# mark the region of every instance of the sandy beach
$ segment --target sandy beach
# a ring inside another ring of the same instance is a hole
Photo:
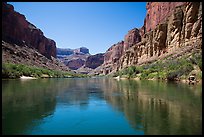
[[[24,80],[31,79],[38,79],[34,77],[22,76],[19,78]]]

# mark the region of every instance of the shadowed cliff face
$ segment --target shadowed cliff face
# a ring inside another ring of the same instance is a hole
[[[152,2],[147,4],[147,15],[144,21],[144,25],[139,29],[134,29],[128,32],[125,38],[124,44],[120,43],[113,45],[105,54],[105,60],[103,65],[95,70],[95,74],[100,73],[105,74],[109,74],[130,66],[135,65],[141,65],[141,64],[153,62],[157,60],[162,59],[170,55],[182,56],[186,53],[191,53],[192,50],[201,50],[202,42],[202,3],[196,2]],[[114,53],[121,53],[119,54],[112,54]]]
[[[81,48],[74,49],[70,49],[66,48],[68,49],[57,48],[57,58],[61,61],[67,66],[71,69],[74,70],[76,70],[84,65],[85,62],[90,55],[89,53],[89,49],[88,49],[84,47],[79,47]]]
[[[90,69],[95,69],[96,68],[102,64],[103,64],[104,60],[104,54],[101,53],[101,54],[92,55],[88,57],[85,63],[85,67],[92,68]]]
[[[76,59],[74,60],[70,60],[67,64],[67,65],[70,69],[75,70],[83,66],[85,62],[84,60],[80,59]]]
[[[73,49],[67,49],[57,48],[57,58],[60,60],[67,66],[71,69],[76,71],[78,73],[88,73],[93,69],[94,69],[102,64],[103,64],[104,60],[104,55],[105,54],[101,53],[94,55],[90,55],[89,51],[90,50],[84,47],[79,47],[81,48]]]
[[[38,67],[50,69],[57,70],[70,71],[68,67],[58,60],[52,56],[51,59],[46,58],[45,56],[36,51],[36,50],[25,45],[21,46],[15,44],[11,44],[4,41],[2,41],[2,63],[8,63],[8,62],[16,64],[25,64],[25,65]]]
[[[56,45],[55,41],[52,40],[47,38],[44,36],[42,31],[26,20],[25,16],[15,11],[14,12],[14,7],[11,5],[6,3],[2,3],[2,40],[4,40],[4,41],[12,44],[23,45],[27,45],[27,46],[32,48],[37,49],[38,52],[50,59],[51,59],[51,56],[56,57]]]

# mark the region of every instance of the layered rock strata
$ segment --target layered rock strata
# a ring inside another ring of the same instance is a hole
[[[81,48],[74,49],[70,49],[66,48],[68,49],[57,48],[57,58],[61,61],[67,66],[71,69],[74,70],[76,70],[84,65],[87,59],[90,55],[89,53],[89,49],[88,49],[84,47],[79,47]]]
[[[200,50],[202,45],[202,2],[191,2],[183,3],[177,2],[179,3],[173,2],[168,3],[156,2],[157,3],[151,2],[153,3],[147,3],[147,10],[148,8],[147,16],[144,22],[145,23],[143,27],[138,30],[139,34],[141,37],[141,42],[138,35],[135,35],[133,39],[138,39],[136,42],[127,48],[124,48],[124,45],[119,48],[112,46],[105,54],[105,59],[104,64],[96,69],[95,74],[109,74],[130,66],[135,65],[140,65],[146,63],[152,62],[166,57],[170,55],[176,54],[180,56],[186,52],[197,49]],[[117,49],[121,50],[123,46],[124,52],[121,52],[120,56],[115,60],[111,55],[116,52],[117,54]],[[160,7],[164,7],[159,9],[162,11],[155,14],[148,14],[153,12]],[[169,11],[165,11],[165,9],[168,7]],[[106,59],[108,53],[109,57],[110,58]]]
[[[86,61],[85,63],[85,67],[87,67],[93,69],[97,68],[99,66],[104,63],[104,54],[103,53],[99,53],[99,54],[89,56]]]
[[[151,31],[151,30],[155,29],[156,26],[164,21],[168,15],[172,14],[174,8],[175,10],[175,7],[180,6],[186,4],[186,2],[147,2],[146,8],[147,12],[145,20],[146,21],[144,25],[145,25],[145,32]]]
[[[77,72],[78,73],[87,73],[104,63],[104,55],[105,54],[101,53],[94,55],[90,55],[89,51],[90,50],[84,47],[79,47],[81,48],[73,49],[67,49],[57,48],[57,58],[61,61],[67,66],[71,69]]]
[[[2,5],[2,40],[4,40],[4,41],[12,44],[16,44],[21,46],[23,45],[27,45],[27,46],[35,49],[40,53],[50,59],[52,58],[50,57],[56,57],[56,45],[55,41],[45,37],[42,31],[26,20],[25,16],[15,11],[14,12],[14,7],[11,5],[3,2]]]
[[[2,63],[6,63],[23,64],[30,66],[45,68],[55,70],[70,71],[70,69],[61,62],[55,58],[53,57],[51,57],[51,59],[46,58],[45,56],[38,52],[36,50],[25,45],[24,46],[20,46],[16,44],[11,44],[4,41],[2,41]]]

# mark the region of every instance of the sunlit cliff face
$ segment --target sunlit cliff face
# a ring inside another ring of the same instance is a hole
[[[173,9],[177,6],[179,6],[187,4],[186,2],[147,2],[146,8],[147,10],[146,18],[145,29],[146,27],[146,32],[150,31],[151,30],[155,29],[156,25],[158,25],[158,24],[163,22],[165,18],[171,14],[172,14],[173,10],[171,9]]]
[[[202,42],[202,3],[196,2],[190,2],[186,3],[178,2],[152,2],[147,4],[147,16],[144,22],[144,26],[136,31],[129,31],[124,40],[123,53],[119,56],[115,57],[113,53],[119,52],[123,48],[115,48],[120,47],[117,43],[109,49],[105,54],[105,61],[101,69],[103,74],[110,74],[123,69],[130,66],[140,65],[151,62],[154,62],[160,59],[163,59],[168,56],[178,54],[178,56],[186,54],[193,51],[197,49],[201,50]],[[132,33],[136,32],[138,33]]]

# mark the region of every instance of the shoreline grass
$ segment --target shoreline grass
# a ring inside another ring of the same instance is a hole
[[[173,81],[188,80],[188,79],[190,75],[194,75],[196,78],[196,80],[201,81],[202,79],[202,52],[200,53],[195,53],[189,56],[184,56],[180,58],[176,59],[168,59],[157,61],[153,63],[147,64],[140,66],[130,66],[111,75],[114,77],[117,77],[129,79],[135,78],[142,79],[151,79],[162,80]]]
[[[39,78],[63,78],[80,77],[87,77],[87,75],[83,74],[79,74],[71,72],[63,71],[52,70],[44,68],[28,66],[29,65],[20,64],[6,63],[2,63],[2,79],[14,79],[22,77],[20,76],[25,76]]]

